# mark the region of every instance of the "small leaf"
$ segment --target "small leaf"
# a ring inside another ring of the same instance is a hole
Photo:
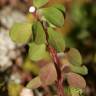
[[[68,51],[67,55],[66,55],[70,63],[77,66],[81,66],[82,62],[82,58],[81,55],[77,49],[73,48],[72,48]]]
[[[19,84],[14,83],[16,82],[10,81],[8,84],[8,96],[19,96],[20,92],[22,88],[23,87]]]
[[[32,24],[28,23],[15,23],[12,28],[10,32],[10,36],[13,41],[19,44],[23,44],[27,43],[31,36],[33,39],[32,34],[32,29],[31,31]]]
[[[22,66],[23,70],[27,72],[30,72],[36,75],[38,75],[40,71],[40,69],[38,65],[36,64],[34,63],[36,62],[33,62],[29,59],[27,58]]]
[[[53,29],[49,27],[48,30],[49,40],[48,40],[51,45],[59,52],[60,52],[64,51],[65,47],[65,44],[62,34],[59,32],[54,31]]]
[[[79,88],[70,88],[71,96],[83,96],[83,90]]]
[[[83,94],[83,90],[79,88],[69,87],[64,87],[64,89],[66,96],[85,96]]]
[[[48,21],[54,25],[60,27],[62,27],[64,24],[64,17],[62,12],[56,8],[54,7],[50,7],[48,8],[43,8],[42,11],[41,11],[44,16],[47,20]]]
[[[84,75],[88,74],[88,70],[87,67],[83,66],[82,67],[71,65],[70,65],[72,72],[78,73],[79,74]]]
[[[54,83],[54,82],[57,78],[56,70],[53,63],[49,63],[51,64],[48,64],[42,68],[41,68],[39,76],[33,79],[28,83],[26,87],[30,89],[35,89],[43,85],[43,86],[50,85],[53,83]]]
[[[84,88],[86,87],[86,83],[84,79],[84,78],[79,75],[75,73],[68,73],[67,76],[67,81],[70,87],[77,88],[85,89]]]
[[[67,96],[71,96],[71,94],[70,87],[68,86],[64,86],[64,92],[66,95]]]
[[[37,22],[34,22],[32,29],[33,29],[34,41],[38,44],[46,43],[46,37],[42,24],[40,22],[36,21]]]
[[[56,4],[52,6],[56,8],[59,10],[64,13],[65,13],[65,8],[63,4]]]
[[[49,59],[50,57],[49,53],[46,51],[46,45],[44,44],[40,44],[38,45],[34,43],[31,43],[29,46],[29,58],[33,61],[38,61],[42,59]]]
[[[26,87],[30,89],[35,89],[41,86],[42,84],[42,83],[39,76],[37,77],[36,77],[29,82]]]
[[[54,84],[54,82],[57,78],[56,70],[53,63],[49,63],[51,64],[47,64],[45,67],[41,68],[40,73],[40,75],[39,75],[43,85],[51,85],[53,82]]]
[[[43,6],[48,3],[49,0],[33,0],[33,5],[38,8]]]

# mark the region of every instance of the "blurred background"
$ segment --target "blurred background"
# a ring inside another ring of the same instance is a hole
[[[20,91],[25,84],[38,74],[39,70],[38,66],[35,65],[37,64],[31,64],[31,63],[27,58],[26,60],[26,55],[28,47],[26,46],[19,46],[12,42],[9,36],[9,31],[12,26],[15,22],[30,22],[34,19],[30,13],[28,11],[29,7],[32,6],[32,0],[0,0],[0,96],[19,96]],[[83,58],[83,62],[87,67],[89,71],[88,75],[83,77],[86,79],[87,85],[85,92],[85,95],[88,96],[96,96],[96,1],[94,0],[49,0],[49,4],[45,6],[49,6],[52,4],[57,3],[61,3],[65,5],[66,11],[65,23],[64,27],[59,29],[59,27],[57,30],[63,33],[67,48],[68,47],[73,47],[77,48],[80,52]],[[42,96],[41,90],[36,90],[36,96]]]

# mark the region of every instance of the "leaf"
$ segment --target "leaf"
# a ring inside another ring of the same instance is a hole
[[[83,90],[79,88],[70,88],[71,96],[83,96]]]
[[[46,36],[42,25],[39,21],[35,21],[37,22],[34,22],[32,29],[33,29],[34,40],[37,44],[41,44],[46,43]]]
[[[35,89],[41,86],[51,85],[53,82],[54,84],[54,82],[57,78],[56,70],[53,63],[49,63],[51,64],[48,64],[42,68],[41,68],[39,76],[38,76],[30,81],[27,85],[26,87],[30,89]]]
[[[22,88],[23,87],[19,84],[16,84],[16,83],[12,81],[8,83],[8,96],[19,96],[20,92]]]
[[[65,8],[63,4],[54,4],[53,7],[57,8],[59,10],[64,13],[65,13]]]
[[[34,43],[31,43],[29,46],[29,58],[33,61],[38,61],[42,59],[49,59],[50,57],[49,53],[46,51],[46,45],[44,44],[40,44],[38,45]]]
[[[73,48],[72,48],[68,51],[67,55],[66,55],[70,63],[76,66],[81,66],[82,62],[82,58],[81,55],[77,49]]]
[[[59,52],[60,52],[64,51],[65,47],[65,44],[62,34],[59,32],[54,31],[53,29],[49,27],[48,30],[49,39],[48,40],[51,45]]]
[[[86,66],[79,67],[79,66],[70,65],[72,72],[73,72],[83,75],[87,75],[88,74],[88,70]]]
[[[29,82],[26,87],[30,89],[35,89],[41,86],[42,84],[42,83],[39,76],[37,77],[36,77]]]
[[[43,6],[48,3],[49,0],[33,0],[33,5],[38,8],[42,7]]]
[[[39,75],[43,85],[51,85],[53,83],[55,83],[53,82],[57,79],[57,75],[56,70],[53,63],[49,63],[51,64],[47,64],[45,67],[41,68],[40,73],[40,75]]]
[[[64,17],[62,12],[56,8],[54,7],[51,7],[47,8],[43,8],[41,11],[44,16],[47,20],[48,21],[54,25],[60,27],[62,27],[64,24]]]
[[[85,96],[83,94],[83,90],[79,88],[67,87],[69,86],[65,87],[67,86],[64,87],[64,91],[66,95],[67,96]]]
[[[79,75],[75,73],[68,73],[67,76],[67,81],[70,87],[84,89],[86,87],[86,83],[84,79],[84,78]]]
[[[71,94],[70,87],[68,86],[64,86],[64,92],[66,95],[67,96],[71,96]]]
[[[24,44],[28,42],[31,36],[32,39],[33,38],[32,35],[32,29],[31,31],[32,24],[28,23],[15,23],[11,29],[10,34],[11,39],[15,42],[19,44]]]
[[[27,72],[30,72],[36,75],[38,75],[40,71],[40,70],[39,66],[27,58],[22,66],[23,70]]]

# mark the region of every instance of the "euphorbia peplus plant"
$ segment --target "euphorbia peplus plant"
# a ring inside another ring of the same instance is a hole
[[[62,27],[64,24],[65,7],[61,4],[55,4],[46,8],[47,7],[43,7],[48,3],[48,0],[33,0],[33,7],[30,8],[30,12],[31,10],[33,17],[34,15],[34,19],[32,23],[18,23],[14,24],[10,32],[10,36],[12,40],[18,44],[23,45],[27,44],[29,47],[28,57],[32,62],[39,63],[40,66],[42,62],[43,63],[44,63],[40,70],[39,75],[33,79],[28,83],[26,87],[30,89],[35,89],[39,87],[45,87],[49,85],[55,84],[57,89],[57,95],[60,96],[81,96],[86,85],[84,78],[77,74],[86,75],[88,70],[87,69],[83,64],[82,66],[82,59],[80,54],[78,50],[74,48],[71,48],[68,50],[65,49],[65,44],[63,35],[59,32],[56,31],[57,26],[58,27]]]

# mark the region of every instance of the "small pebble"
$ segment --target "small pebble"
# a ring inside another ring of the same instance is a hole
[[[25,88],[23,88],[20,94],[20,96],[34,96],[33,91],[32,93],[31,89]]]

